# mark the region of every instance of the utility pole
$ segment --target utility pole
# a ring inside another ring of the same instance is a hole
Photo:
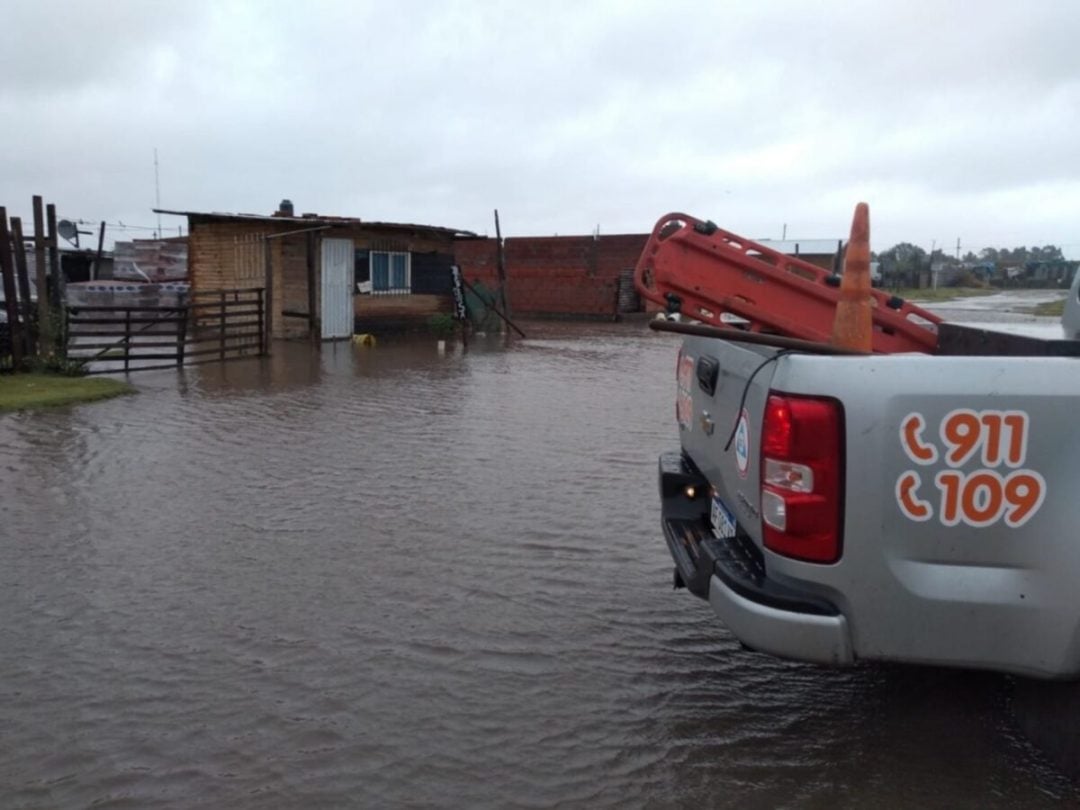
[[[961,242],[960,237],[957,237],[956,250],[956,257],[958,261],[960,258],[961,246]]]
[[[934,272],[933,265],[933,259],[936,246],[936,239],[932,239],[932,244],[929,256],[930,269],[933,289],[938,289],[938,274]]]
[[[155,146],[154,151],[155,190],[156,200],[155,208],[161,209],[160,188],[158,154],[157,148]],[[157,231],[154,238],[162,238],[161,214],[157,213]]]

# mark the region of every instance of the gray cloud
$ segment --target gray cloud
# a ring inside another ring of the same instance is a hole
[[[750,235],[778,235],[784,223],[799,237],[843,235],[856,200],[867,198],[874,212],[875,243],[961,239],[974,245],[1041,242],[1080,243],[1080,158],[1070,144],[1080,122],[1080,58],[1071,38],[1080,27],[1080,4],[982,2],[977,8],[918,2],[883,9],[868,3],[557,3],[544,5],[465,1],[446,3],[113,3],[92,11],[80,4],[17,3],[0,47],[0,114],[6,122],[0,159],[5,204],[25,217],[33,192],[57,202],[64,216],[153,224],[153,149],[160,150],[162,201],[167,207],[268,212],[285,195],[302,210],[491,230],[491,208],[499,207],[510,234],[644,231],[667,210],[683,209]]]

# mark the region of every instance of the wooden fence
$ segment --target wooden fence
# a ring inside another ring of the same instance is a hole
[[[265,355],[268,349],[264,288],[197,291],[189,295],[189,300],[170,306],[82,306],[66,308],[67,359],[83,364],[88,373],[115,373],[167,368]]]

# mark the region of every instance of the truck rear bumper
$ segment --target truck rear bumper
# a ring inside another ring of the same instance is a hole
[[[733,590],[719,577],[715,575],[711,578],[708,599],[715,613],[741,642],[753,649],[786,658],[832,665],[846,665],[855,663],[846,620],[843,615],[819,615],[783,610],[753,601]]]
[[[753,649],[787,658],[836,665],[854,663],[854,657],[847,621],[836,607],[820,597],[774,581],[768,577],[763,557],[751,539],[741,530],[732,538],[714,538],[708,523],[708,483],[680,453],[666,453],[659,458],[659,477],[664,535],[676,566],[676,583],[685,585],[693,594],[708,600],[718,616],[742,643]],[[691,487],[696,497],[687,497],[687,487]]]

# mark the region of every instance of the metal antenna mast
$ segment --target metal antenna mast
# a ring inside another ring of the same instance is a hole
[[[156,199],[156,203],[155,208],[161,209],[158,152],[155,146],[154,152],[155,189]],[[161,238],[162,233],[161,226],[161,214],[157,213],[157,231],[156,238]]]

